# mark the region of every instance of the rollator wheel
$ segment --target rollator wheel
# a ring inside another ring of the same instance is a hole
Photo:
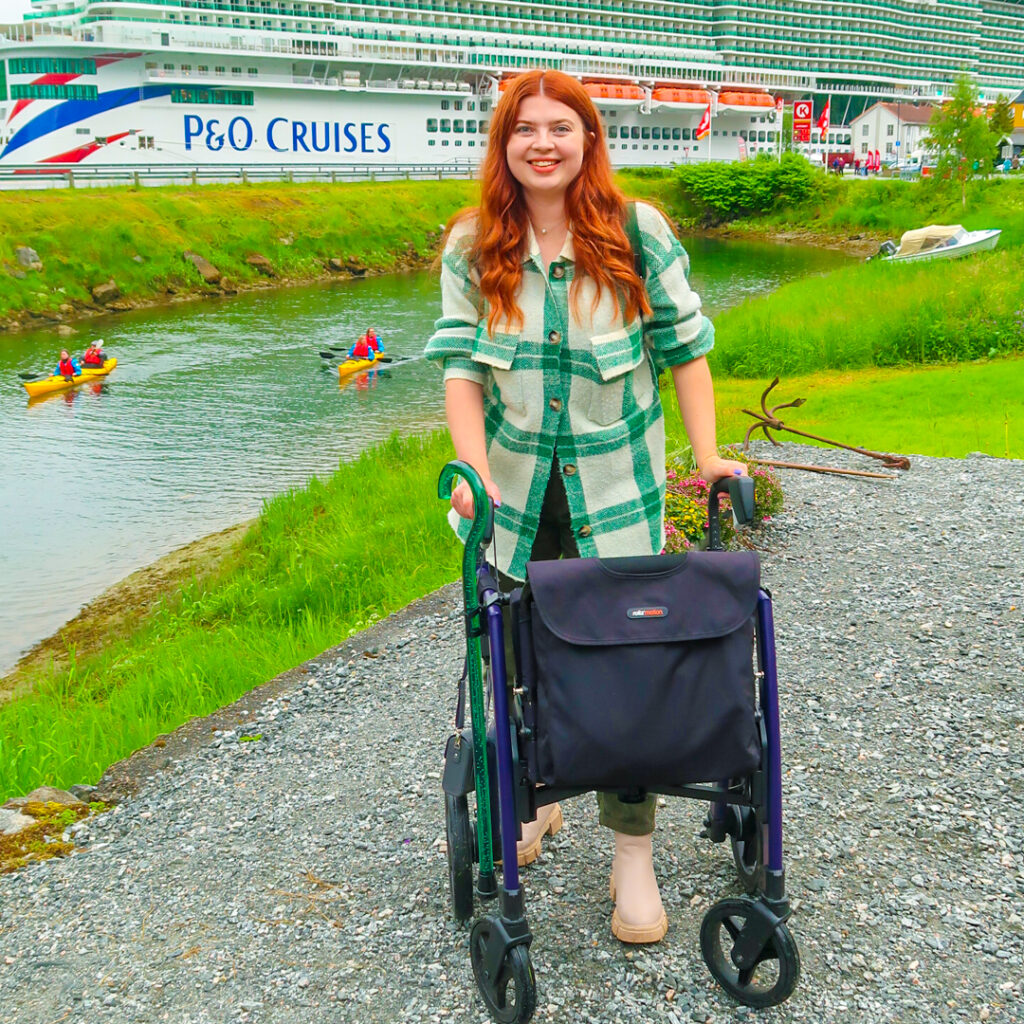
[[[733,958],[736,941],[757,911],[754,902],[748,898],[724,899],[713,905],[703,919],[700,932],[700,941],[703,958],[715,979],[727,992],[741,1003],[752,1007],[763,1008],[780,1004],[791,995],[798,981],[800,969],[799,951],[786,923],[776,925],[753,965],[745,968],[738,967]]]
[[[734,808],[740,815],[740,838],[730,837],[734,861],[740,883],[746,892],[752,894],[764,889],[763,843],[762,830],[755,811],[749,807]]]
[[[470,945],[472,967],[479,992],[492,1018],[500,1024],[525,1024],[533,1015],[536,1004],[536,983],[527,945],[514,946],[508,950],[500,965],[495,978],[488,977],[486,966],[486,950],[491,937],[491,921],[484,917],[473,926]]]
[[[473,837],[466,795],[455,796],[445,793],[445,806],[446,839],[450,897],[454,919],[462,923],[473,915]]]

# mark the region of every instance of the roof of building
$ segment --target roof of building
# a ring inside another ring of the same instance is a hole
[[[1024,90],[1012,101],[1015,104],[1024,104]]]
[[[878,101],[850,120],[851,124],[859,121],[872,111],[879,107],[883,108],[894,117],[899,118],[904,124],[912,124],[927,125],[930,121],[936,107],[929,104],[895,103],[883,101]]]

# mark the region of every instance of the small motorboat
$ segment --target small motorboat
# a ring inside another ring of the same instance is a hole
[[[885,262],[905,262],[952,258],[994,249],[1001,233],[1001,229],[992,229],[969,231],[960,225],[931,225],[926,227],[905,232],[902,236],[898,247],[891,241],[884,242],[875,257]]]

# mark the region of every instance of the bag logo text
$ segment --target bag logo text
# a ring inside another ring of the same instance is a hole
[[[627,616],[631,619],[658,618],[667,616],[668,608],[661,606],[647,606],[645,607],[636,607],[627,609]]]

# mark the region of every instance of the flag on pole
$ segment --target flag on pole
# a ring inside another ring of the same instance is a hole
[[[823,142],[830,126],[830,97],[829,97],[821,114],[817,120],[817,127],[820,133],[821,139]]]
[[[711,104],[708,103],[699,123],[694,136],[696,140],[701,140],[710,134],[711,114]]]
[[[877,172],[881,169],[881,154],[879,150],[875,148],[874,155],[874,165],[873,169]]]

